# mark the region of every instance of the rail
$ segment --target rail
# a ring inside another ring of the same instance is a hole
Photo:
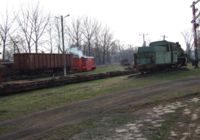
[[[2,83],[0,86],[0,96],[10,95],[23,92],[39,89],[46,88],[54,87],[59,86],[70,84],[83,82],[95,80],[107,78],[111,77],[127,75],[135,73],[135,71],[111,71],[113,72],[100,73],[96,74],[84,75],[77,75],[69,77],[63,77],[48,79],[28,81],[26,82]]]

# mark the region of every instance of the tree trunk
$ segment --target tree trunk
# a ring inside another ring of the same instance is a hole
[[[88,55],[91,56],[91,45],[89,40],[88,44],[89,42],[88,47],[88,52],[89,50]]]
[[[106,55],[105,48],[103,50],[103,64],[105,64],[105,59]]]
[[[5,50],[6,44],[6,40],[3,40],[3,51],[2,58],[4,62],[5,60]]]
[[[38,52],[38,42],[36,38],[35,45],[35,50],[37,54]]]

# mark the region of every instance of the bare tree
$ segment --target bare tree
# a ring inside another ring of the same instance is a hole
[[[15,19],[14,18],[12,19],[8,18],[11,16],[9,16],[7,10],[5,16],[5,18],[3,15],[2,22],[1,24],[0,22],[0,36],[2,41],[3,49],[2,55],[3,57],[2,56],[3,61],[5,60],[6,46],[7,41],[9,33],[11,30],[11,28]]]
[[[53,35],[52,24],[50,23],[48,27],[48,44],[50,48],[50,53],[53,53]]]
[[[112,40],[110,52],[111,56],[111,62],[117,63],[115,62],[120,62],[121,58],[121,51],[120,53],[121,44],[119,40],[114,40],[113,42]]]
[[[33,28],[33,36],[32,38],[34,42],[35,46],[35,52],[38,53],[38,45],[41,38],[44,33],[47,26],[49,22],[50,16],[51,15],[44,16],[42,15],[42,11],[39,6],[39,2],[33,9],[31,13],[31,24]]]
[[[58,53],[63,52],[62,48],[61,47],[61,33],[60,24],[57,18],[56,18],[54,23],[55,27],[56,37],[56,47],[58,51]]]
[[[17,53],[15,52],[20,53],[20,50],[18,45],[19,41],[17,40],[17,36],[10,36],[10,41],[13,47],[13,53]]]
[[[67,26],[67,33],[72,43],[71,45],[78,47],[78,49],[81,49],[83,37],[83,33],[82,29],[83,31],[81,19],[73,19],[70,24],[71,25]]]
[[[192,33],[188,31],[184,31],[183,33],[182,31],[182,35],[183,35],[186,46],[186,52],[189,56],[191,52],[191,48],[193,43],[192,44],[193,40],[193,36]]]
[[[98,22],[94,20],[92,20],[87,17],[86,17],[83,22],[83,33],[85,40],[84,53],[89,55],[90,56],[91,54],[92,40],[94,36],[94,34],[96,30],[98,27]],[[85,50],[89,49],[88,50],[88,51]]]
[[[99,24],[96,29],[94,33],[94,37],[93,41],[94,45],[94,56],[96,60],[96,62],[100,64],[102,60],[101,53],[102,55],[101,42],[101,37],[100,39],[101,35],[101,28],[102,28],[101,24]]]
[[[106,27],[102,32],[101,39],[103,52],[102,61],[102,62],[104,65],[106,61],[106,57],[108,61],[108,59],[110,54],[109,53],[110,47],[111,49],[111,44],[113,39],[113,35],[111,34],[109,29]]]
[[[28,53],[31,53],[32,41],[33,31],[33,27],[31,23],[31,17],[30,10],[26,9],[28,10],[25,10],[21,9],[21,12],[19,17],[18,15],[17,21],[19,25],[20,29],[22,33],[23,34],[20,34],[22,38],[24,38],[25,41],[27,45],[28,51]]]

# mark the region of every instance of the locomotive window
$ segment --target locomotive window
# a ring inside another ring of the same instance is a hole
[[[171,45],[169,44],[167,48],[167,51],[171,51],[170,50]]]
[[[168,51],[174,51],[176,47],[175,44],[169,44]]]

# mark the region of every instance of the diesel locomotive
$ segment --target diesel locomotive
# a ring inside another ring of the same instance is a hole
[[[134,66],[138,71],[143,72],[151,71],[155,70],[164,69],[181,67],[186,66],[187,62],[187,57],[183,50],[178,42],[171,42],[164,40],[163,41],[159,41],[151,42],[149,46],[145,47],[140,47],[138,48],[138,52],[134,54]]]

